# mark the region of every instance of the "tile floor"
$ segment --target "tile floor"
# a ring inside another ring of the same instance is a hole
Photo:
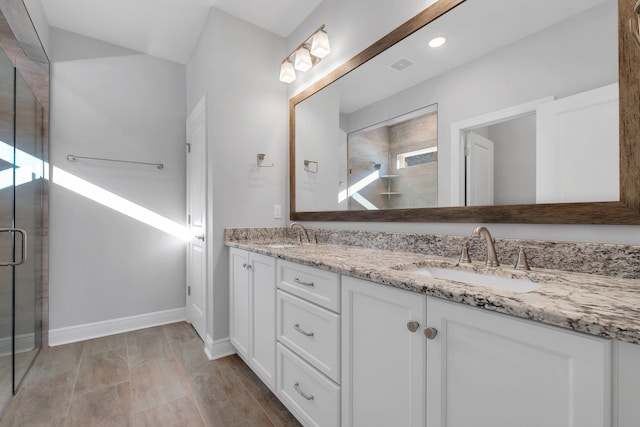
[[[203,350],[203,343],[189,324],[182,322],[47,349],[40,354],[23,385],[0,421],[0,427],[12,427],[133,426],[204,426],[225,427],[300,426],[295,419],[268,389],[236,355],[209,362]]]

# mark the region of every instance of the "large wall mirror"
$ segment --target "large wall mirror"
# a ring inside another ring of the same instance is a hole
[[[482,222],[640,224],[640,127],[637,118],[640,113],[640,44],[636,32],[638,17],[631,0],[536,0],[440,0],[290,101],[290,158],[291,220]],[[431,41],[441,36],[446,42],[438,47],[429,46]]]

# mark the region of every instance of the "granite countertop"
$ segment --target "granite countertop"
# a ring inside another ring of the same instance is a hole
[[[257,243],[249,241],[225,241],[226,245],[375,282],[386,285],[515,316],[607,338],[612,338],[640,345],[640,280],[534,268],[526,272],[503,266],[489,269],[479,262],[455,268],[487,274],[509,277],[522,277],[541,284],[536,290],[524,293],[519,293],[417,275],[406,270],[425,265],[446,267],[455,266],[457,260],[425,254],[365,248],[356,246],[329,244],[317,244],[293,245],[277,248],[270,245],[284,242]]]

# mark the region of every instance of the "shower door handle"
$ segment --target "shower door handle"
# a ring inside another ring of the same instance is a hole
[[[0,233],[3,232],[19,233],[22,237],[21,254],[21,260],[17,261],[0,262],[0,266],[15,266],[23,264],[26,260],[27,254],[27,234],[24,229],[16,228],[0,228]]]

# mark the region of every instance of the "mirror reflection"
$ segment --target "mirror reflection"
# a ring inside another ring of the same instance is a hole
[[[579,0],[526,2],[521,0],[469,0],[295,106],[295,150],[296,212],[311,211],[414,208],[432,207],[603,201],[619,201],[617,1],[613,0]],[[417,111],[431,109],[434,126],[418,137],[400,132],[394,141],[382,135]],[[417,165],[398,169],[398,155],[403,154],[411,162],[413,157],[430,161]],[[428,42],[441,36],[446,42],[435,49]],[[419,139],[424,147],[411,148]],[[419,151],[431,148],[433,153]]]
[[[348,200],[348,210],[368,210],[431,207],[437,206],[437,106],[430,106],[351,133],[347,137],[348,167],[348,187],[339,193],[339,201]]]

